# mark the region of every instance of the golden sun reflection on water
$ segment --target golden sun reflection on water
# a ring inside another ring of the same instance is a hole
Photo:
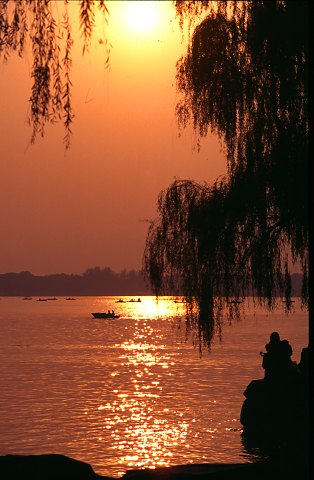
[[[298,362],[303,347],[308,343],[308,316],[297,306],[294,318],[287,318],[283,310],[270,315],[251,309],[243,322],[225,325],[222,343],[216,336],[211,351],[200,356],[197,345],[185,328],[185,306],[179,298],[162,297],[156,305],[154,297],[141,297],[141,302],[126,296],[122,298],[114,297],[81,297],[74,303],[64,301],[23,304],[20,298],[2,298],[0,341],[1,348],[0,445],[2,454],[34,454],[58,451],[91,464],[96,473],[119,478],[132,468],[151,468],[193,463],[239,463],[255,461],[261,459],[261,452],[248,450],[242,443],[239,416],[245,387],[253,379],[260,378],[263,372],[259,354],[271,330],[278,330],[282,336],[290,340],[294,350],[294,359]],[[118,319],[95,320],[90,318],[91,311],[106,311],[113,309],[120,315]]]
[[[109,413],[104,418],[104,429],[111,434],[111,447],[119,465],[128,464],[130,468],[154,468],[158,466],[169,466],[173,455],[173,448],[178,448],[178,444],[186,447],[186,438],[189,425],[187,421],[182,419],[182,413],[178,411],[170,415],[170,411],[159,401],[163,394],[162,375],[174,365],[165,345],[147,342],[149,338],[153,333],[153,329],[148,322],[141,323],[141,329],[135,327],[133,339],[125,341],[120,345],[121,351],[119,358],[120,365],[125,367],[129,375],[129,382],[127,390],[123,386],[113,390],[114,397],[112,401],[98,407],[98,409]],[[114,371],[112,377],[117,375]]]
[[[174,300],[169,297],[161,297],[157,300],[152,296],[146,296],[141,298],[140,307],[139,313],[144,317],[152,319],[155,318],[169,318],[174,317],[178,315],[180,316],[185,313],[184,304],[177,304]]]
[[[110,304],[110,310],[114,310],[116,314],[120,314],[120,318],[145,319],[153,320],[162,319],[168,320],[175,318],[181,318],[186,315],[186,310],[184,302],[180,300],[165,296],[157,299],[153,296],[145,296],[139,297],[139,299],[128,296],[122,296],[117,300],[113,300]],[[107,311],[108,301],[107,297],[100,297],[95,300],[93,307],[95,310],[102,311]],[[149,331],[145,331],[145,335],[154,333],[154,327],[153,325]],[[144,338],[144,331],[141,338],[139,333],[137,339]]]

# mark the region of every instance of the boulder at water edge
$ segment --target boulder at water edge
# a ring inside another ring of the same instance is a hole
[[[97,475],[89,464],[62,455],[54,454],[49,454],[45,455],[8,455],[0,457],[0,478],[4,480],[22,480],[26,479],[35,480],[87,480],[108,479],[110,477],[101,477]]]

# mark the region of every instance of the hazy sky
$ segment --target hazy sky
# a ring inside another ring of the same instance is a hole
[[[195,151],[195,138],[191,128],[186,129],[180,138],[175,112],[177,98],[175,82],[175,63],[184,52],[181,34],[171,1],[141,2],[134,3],[155,4],[155,17],[151,19],[148,11],[139,25],[128,10],[133,2],[109,1],[110,12],[109,27],[98,16],[94,41],[89,53],[82,56],[82,41],[77,37],[73,54],[73,103],[75,114],[71,149],[65,155],[63,141],[63,126],[48,127],[44,139],[39,138],[33,146],[29,144],[31,130],[27,123],[31,82],[29,76],[32,59],[28,50],[23,59],[12,57],[7,65],[0,65],[0,116],[1,120],[0,203],[1,234],[0,239],[0,273],[28,270],[35,274],[63,273],[81,273],[87,268],[96,266],[109,267],[116,271],[140,268],[147,230],[147,219],[155,219],[157,194],[176,178],[186,178],[210,182],[226,172],[226,163],[217,138],[211,135],[202,142],[200,152]],[[110,59],[110,72],[104,66],[106,55],[103,40],[107,36],[113,46]],[[73,34],[79,27],[78,11],[71,5],[75,12],[72,16]]]

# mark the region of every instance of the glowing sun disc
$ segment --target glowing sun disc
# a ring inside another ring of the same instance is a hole
[[[157,25],[159,21],[159,12],[158,8],[157,1],[138,0],[136,1],[129,1],[125,2],[124,10],[124,18],[125,24],[129,30],[139,33],[145,33],[153,31]]]

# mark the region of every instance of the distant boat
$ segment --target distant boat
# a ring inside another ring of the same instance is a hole
[[[32,300],[32,297],[24,297],[23,300]]]
[[[141,302],[141,299],[140,298],[136,299],[135,299],[131,298],[133,299],[127,300],[120,299],[115,302],[117,303],[134,303]]]
[[[65,299],[67,300],[76,300],[76,298],[69,297],[67,298]]]
[[[42,302],[43,301],[47,301],[47,299],[44,299],[40,298],[36,300]]]
[[[113,319],[118,318],[121,316],[114,313],[98,312],[94,312],[93,314],[92,312],[93,317],[97,319]]]

